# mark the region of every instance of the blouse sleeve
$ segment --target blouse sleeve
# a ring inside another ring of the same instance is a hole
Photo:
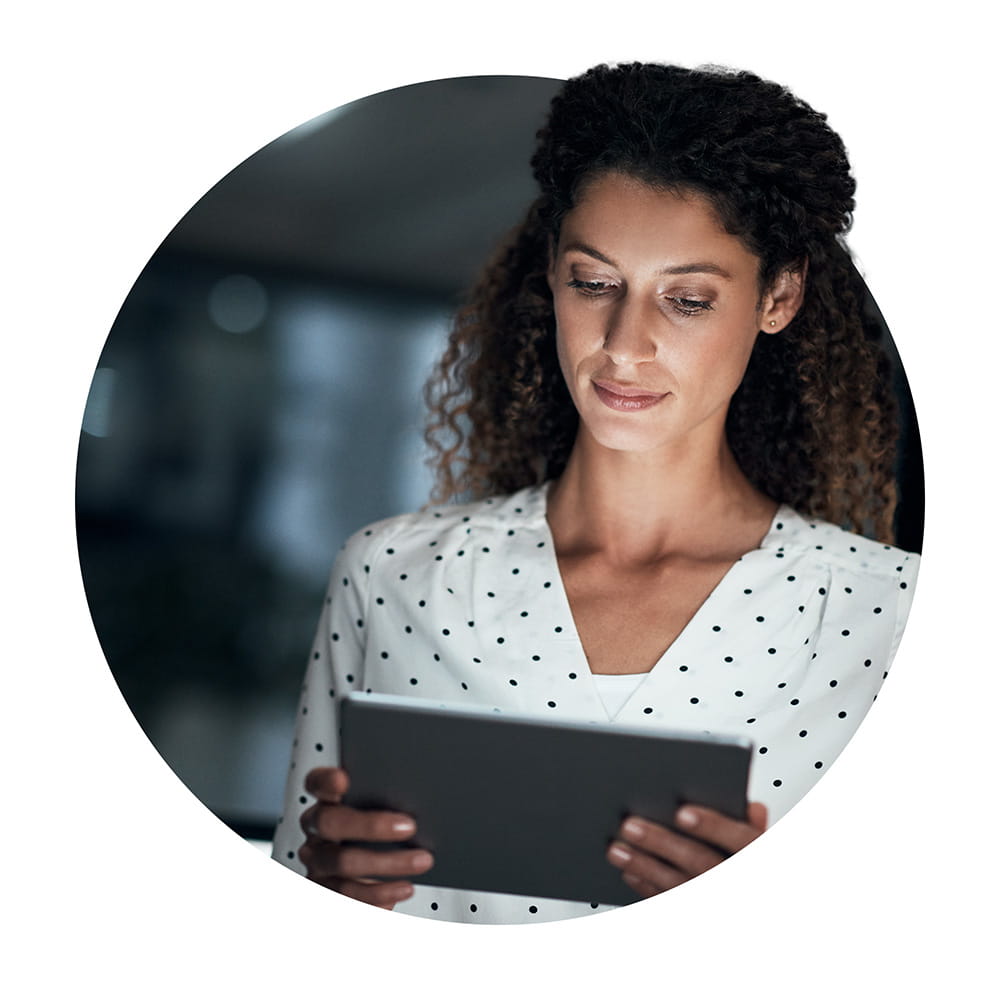
[[[305,790],[304,781],[309,771],[316,767],[337,765],[339,758],[337,739],[337,703],[348,691],[360,689],[363,679],[369,579],[368,564],[373,528],[350,537],[334,564],[299,700],[290,766],[286,781],[283,809],[274,834],[272,857],[301,874],[306,873],[296,853],[305,839],[299,823],[300,814],[316,800]]]
[[[897,606],[897,613],[894,632],[887,666],[887,670],[895,656],[910,612],[920,560],[920,556],[915,553],[904,553],[902,561],[900,565],[898,586],[900,591]]]

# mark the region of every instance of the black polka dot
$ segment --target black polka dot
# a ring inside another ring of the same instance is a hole
[[[553,708],[557,707],[556,706],[556,702],[550,700],[550,701],[547,702],[548,707]]]
[[[418,681],[416,677],[411,677],[409,681],[410,685],[417,685]]]
[[[818,761],[814,763],[814,768],[819,769],[823,768],[823,762],[819,761]]]
[[[690,703],[693,704],[698,704],[699,702],[699,698],[695,697],[691,697],[690,699]]]
[[[652,714],[653,710],[652,707],[651,707],[646,706],[643,710],[644,714]]]
[[[534,905],[530,905],[528,909],[530,913],[534,914],[538,912],[538,907]]]
[[[688,671],[689,667],[686,665],[680,665],[678,668],[680,672],[684,672]]]
[[[765,746],[763,746],[758,749],[758,753],[763,755],[767,753],[769,749]]]
[[[782,784],[782,780],[780,779],[776,779],[771,783],[775,787],[780,787]]]
[[[509,684],[512,686],[517,686],[518,681],[517,683],[516,679],[511,678],[510,680],[509,678]]]
[[[439,904],[436,902],[431,902],[430,907],[431,911],[435,911],[439,908]]]
[[[845,711],[840,711],[838,714],[838,718],[842,718],[840,719],[846,718],[848,713]]]
[[[798,734],[800,738],[803,738],[808,735],[807,730],[800,730]]]

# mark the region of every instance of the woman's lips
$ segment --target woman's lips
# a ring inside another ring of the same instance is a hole
[[[646,409],[655,405],[665,398],[670,393],[652,393],[640,387],[621,385],[611,382],[593,380],[593,384],[595,391],[602,403],[612,409],[622,411],[633,411]]]

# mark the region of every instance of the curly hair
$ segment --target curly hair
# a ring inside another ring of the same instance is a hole
[[[730,402],[726,426],[728,444],[745,475],[761,492],[798,510],[889,542],[894,537],[896,416],[885,353],[862,321],[863,286],[843,241],[852,221],[855,186],[842,140],[816,111],[781,86],[744,71],[635,63],[598,66],[567,82],[553,100],[531,164],[542,193],[489,265],[456,316],[445,352],[425,390],[431,417],[426,433],[437,475],[436,499],[506,493],[559,476],[570,455],[579,421],[558,364],[552,298],[546,278],[550,247],[557,242],[561,223],[590,181],[611,171],[631,176],[658,190],[699,193],[710,201],[722,225],[758,258],[761,296],[784,271],[806,272],[804,299],[795,319],[778,335],[758,335],[744,379]]]

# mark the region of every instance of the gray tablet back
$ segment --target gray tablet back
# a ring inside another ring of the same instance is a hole
[[[341,703],[341,761],[352,782],[346,803],[361,808],[388,808],[413,815],[418,833],[407,845],[425,847],[436,855],[434,868],[413,880],[432,885],[623,905],[639,898],[604,857],[622,819],[632,813],[670,827],[678,806],[686,801],[711,807],[735,818],[744,818],[751,746],[750,741],[593,724],[571,724],[440,705],[434,701],[375,695],[349,695]]]

